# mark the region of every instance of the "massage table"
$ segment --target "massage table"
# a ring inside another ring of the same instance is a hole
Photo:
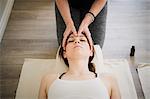
[[[53,74],[64,73],[62,72],[66,71],[67,67],[64,63],[62,59],[58,56],[59,49],[58,49],[56,57],[56,59],[36,59],[26,58],[25,60],[22,68],[20,77],[16,93],[16,95],[15,99],[38,99],[38,94],[41,80],[42,76],[48,73]],[[129,65],[126,59],[103,59],[102,51],[99,45],[94,45],[95,53],[95,54],[94,58],[92,62],[96,65],[96,72],[100,74],[103,73],[110,73],[116,76],[117,81],[119,86],[119,88],[121,95],[122,99],[137,99],[137,95],[135,90],[135,86],[134,85],[133,80],[129,66]]]

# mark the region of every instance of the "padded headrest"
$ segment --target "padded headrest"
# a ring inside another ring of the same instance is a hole
[[[102,51],[99,45],[94,45],[94,51],[95,49],[94,57],[92,61],[92,63],[94,63],[96,67],[96,71],[97,73],[106,72],[106,70],[104,66],[103,60],[103,56]],[[59,56],[59,54],[60,46],[57,51],[56,58],[56,65],[57,67],[55,68],[59,69],[55,71],[63,72],[66,71],[67,67],[68,68],[65,64],[61,56]]]

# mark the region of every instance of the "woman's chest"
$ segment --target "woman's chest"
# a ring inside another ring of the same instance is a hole
[[[83,99],[98,99],[100,98],[105,99],[109,99],[109,97],[107,89],[103,83],[96,81],[98,82],[68,82],[70,83],[66,82],[56,82],[49,88],[48,97],[51,97],[53,99],[54,97],[58,97],[56,99],[81,99],[78,97],[81,97]],[[62,98],[63,97],[65,98]]]

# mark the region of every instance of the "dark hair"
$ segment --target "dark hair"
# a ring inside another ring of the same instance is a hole
[[[88,68],[89,68],[89,71],[94,72],[95,73],[96,72],[95,65],[93,63],[90,62],[93,60],[94,57],[94,46],[92,46],[93,48],[92,49],[93,49],[93,55],[89,57]],[[63,58],[64,62],[69,67],[69,64],[67,58],[64,58],[64,52],[65,50],[63,49],[63,47],[61,46],[60,50],[59,50],[59,56]],[[89,44],[89,40],[87,39]],[[86,36],[86,35],[84,34]],[[68,37],[69,38],[69,36]],[[87,38],[87,37],[86,38]],[[67,40],[66,40],[67,41]]]

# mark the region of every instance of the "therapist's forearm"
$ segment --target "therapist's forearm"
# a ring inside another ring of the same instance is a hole
[[[107,0],[95,0],[91,7],[89,11],[92,12],[96,17],[98,14],[103,8],[106,3]]]
[[[89,11],[93,13],[95,17],[99,14],[97,13],[101,13],[100,12],[103,8],[106,3],[107,0],[95,0],[91,7]],[[82,23],[82,25],[87,26],[88,26],[93,22],[91,17],[86,15],[83,20]]]
[[[63,19],[66,25],[73,24],[74,24],[72,18],[71,17],[70,10],[68,2],[68,0],[56,0],[56,4],[60,12],[62,17],[63,17]]]

